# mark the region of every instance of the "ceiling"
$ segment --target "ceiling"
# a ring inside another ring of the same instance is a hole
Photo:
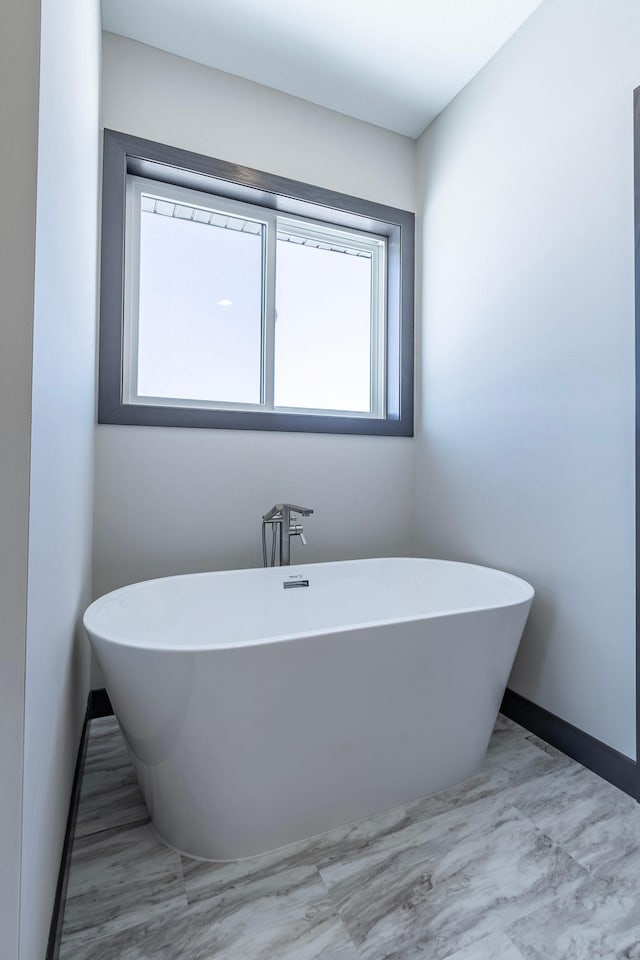
[[[507,41],[543,0],[296,0],[103,0],[103,27],[108,30],[411,137],[417,137],[432,120]]]

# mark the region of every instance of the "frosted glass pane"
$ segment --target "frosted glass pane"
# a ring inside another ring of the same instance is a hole
[[[275,405],[280,406],[364,412],[370,411],[371,297],[371,259],[279,239],[277,246],[277,265],[275,357]]]
[[[250,403],[260,403],[261,375],[262,292],[262,233],[244,232],[244,226],[255,232],[256,224],[233,218],[231,229],[142,211],[141,220],[137,393],[142,396]]]

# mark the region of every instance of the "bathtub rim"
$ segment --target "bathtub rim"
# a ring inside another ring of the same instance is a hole
[[[532,602],[535,596],[535,590],[528,581],[508,572],[484,565],[436,558],[416,557],[377,557],[299,564],[284,568],[267,568],[257,567],[179,574],[149,579],[125,585],[107,593],[93,601],[83,613],[82,624],[92,643],[96,640],[114,646],[139,651],[162,653],[203,653],[227,650],[237,650],[330,635],[420,621],[427,621],[441,618],[508,608]],[[201,644],[158,644],[154,646],[115,636],[106,631],[89,626],[87,620],[96,614],[119,594],[139,591],[148,585],[162,582],[218,576],[245,574],[266,569],[301,571],[323,566],[361,564],[390,560],[415,560],[442,565],[480,569],[517,583],[525,590],[522,597],[498,603],[441,609],[434,612],[344,624],[319,629],[256,637],[242,641]]]

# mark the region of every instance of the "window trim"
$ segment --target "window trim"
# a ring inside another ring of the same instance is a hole
[[[413,436],[413,345],[415,217],[412,213],[120,133],[104,130],[101,299],[98,422],[104,424],[171,426],[397,436]],[[340,227],[382,235],[387,238],[386,341],[385,418],[276,410],[229,409],[122,402],[122,367],[124,356],[124,312],[125,286],[124,268],[126,185],[128,174],[252,204],[284,217],[291,215]]]

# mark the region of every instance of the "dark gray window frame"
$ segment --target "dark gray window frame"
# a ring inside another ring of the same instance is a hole
[[[392,436],[413,436],[414,372],[414,214],[379,204],[110,130],[104,130],[100,338],[98,422],[104,424],[164,426]],[[367,230],[387,237],[387,406],[385,419],[264,411],[218,410],[199,408],[127,404],[122,402],[122,374],[124,295],[125,193],[127,174],[141,176],[267,207],[282,213],[297,214],[339,226]]]

